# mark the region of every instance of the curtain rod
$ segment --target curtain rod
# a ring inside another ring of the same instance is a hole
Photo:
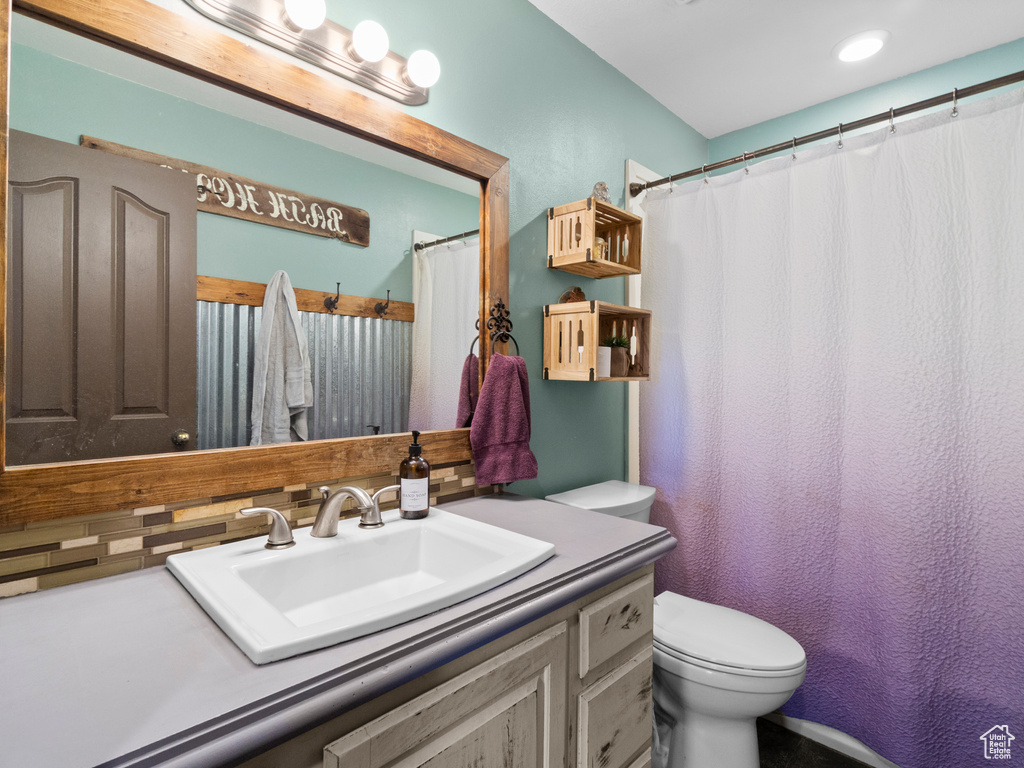
[[[838,126],[750,152],[746,152],[742,155],[703,166],[646,183],[630,183],[629,188],[630,195],[634,197],[651,188],[700,175],[772,154],[838,135],[841,139],[844,131],[852,131],[916,112],[952,102],[954,106],[954,117],[958,99],[973,96],[990,90],[1024,81],[1024,70],[961,89],[902,107],[893,109],[849,123],[840,123]]]
[[[416,251],[458,240],[471,237],[479,234],[479,228],[456,235],[427,242],[414,243],[414,248]]]

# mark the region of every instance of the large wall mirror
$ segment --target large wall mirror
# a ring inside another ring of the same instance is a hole
[[[412,382],[413,316],[430,317],[413,241],[427,233],[442,237],[478,228],[467,303],[457,343],[463,359],[476,332],[473,321],[499,298],[507,299],[507,160],[352,91],[335,78],[300,68],[278,53],[260,51],[193,19],[139,0],[34,0],[14,3],[16,14],[7,20],[9,180],[13,185],[32,152],[48,158],[56,153],[36,139],[75,145],[81,135],[210,167],[365,210],[370,214],[370,246],[200,212],[195,219],[195,266],[183,279],[197,283],[183,333],[169,326],[167,335],[197,338],[198,375],[186,366],[180,380],[197,406],[191,445],[168,454],[123,447],[131,441],[114,436],[79,450],[72,440],[47,454],[45,440],[6,424],[0,492],[0,525],[272,487],[311,480],[387,470],[407,439],[383,436],[410,428],[429,429],[435,461],[465,458],[468,435],[421,405],[424,380]],[[247,448],[250,356],[260,320],[258,301],[219,302],[203,295],[206,283],[244,293],[244,286],[263,286],[281,269],[308,302],[337,291],[372,303],[390,293],[392,315],[357,317],[305,311],[317,402],[310,412],[309,442]],[[24,334],[20,314],[26,274],[9,271],[24,254],[24,198],[38,189],[13,189],[5,198],[7,235],[5,299],[7,411],[20,404],[25,394],[12,383],[12,350],[45,371],[60,343],[74,344],[67,332]],[[490,343],[479,343],[482,372],[491,353]],[[54,373],[53,388],[68,390],[68,383]]]

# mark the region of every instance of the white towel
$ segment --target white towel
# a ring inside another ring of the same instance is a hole
[[[308,439],[306,412],[313,402],[307,339],[299,317],[294,292],[287,274],[283,271],[277,271],[267,286],[263,307],[261,326],[254,357],[251,445],[300,441]]]

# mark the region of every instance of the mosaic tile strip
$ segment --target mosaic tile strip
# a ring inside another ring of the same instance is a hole
[[[242,517],[238,510],[254,506],[268,506],[280,510],[295,528],[312,524],[319,504],[321,485],[334,489],[346,485],[357,485],[372,493],[398,482],[394,473],[343,478],[271,489],[230,497],[200,498],[135,509],[101,512],[79,517],[16,525],[0,529],[0,598],[162,565],[168,556],[175,553],[227,543],[269,533],[270,526],[264,517]],[[472,461],[433,465],[429,484],[430,504],[437,506],[449,501],[495,492],[493,485],[477,486]],[[397,494],[391,493],[381,497],[381,508],[385,510],[398,506]],[[357,514],[350,499],[342,506],[344,518]]]

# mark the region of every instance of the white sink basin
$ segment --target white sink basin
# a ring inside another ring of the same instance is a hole
[[[386,525],[378,529],[358,529],[358,518],[341,521],[337,538],[311,538],[309,528],[294,530],[295,546],[285,550],[267,550],[265,537],[169,556],[167,567],[233,641],[257,664],[264,664],[382,630],[466,600],[522,574],[554,555],[554,545],[433,508],[422,520],[402,520],[396,510],[382,514]]]

